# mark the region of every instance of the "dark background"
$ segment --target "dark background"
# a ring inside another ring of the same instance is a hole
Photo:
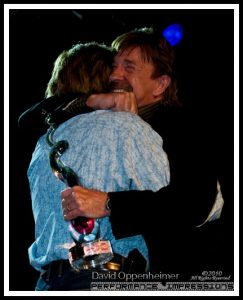
[[[78,10],[16,10],[10,10],[10,29],[9,33],[10,45],[10,169],[10,290],[15,291],[20,290],[24,291],[33,290],[39,274],[29,265],[28,256],[28,248],[34,240],[34,222],[32,214],[28,183],[26,173],[36,141],[29,135],[18,128],[18,118],[23,111],[43,98],[46,86],[51,74],[53,63],[62,50],[67,49],[78,42],[86,42],[94,40],[109,45],[116,36],[132,29],[141,27],[154,25],[157,29],[162,31],[165,27],[173,23],[180,23],[184,29],[184,36],[180,44],[175,47],[177,58],[177,72],[179,95],[186,105],[200,106],[202,113],[207,118],[213,119],[219,128],[219,134],[216,138],[220,138],[226,142],[222,145],[227,149],[228,156],[225,160],[225,165],[229,172],[229,177],[231,186],[229,190],[233,192],[233,163],[234,103],[233,84],[234,80],[233,65],[233,29],[233,10],[160,10],[101,10]],[[233,198],[233,193],[229,196]]]

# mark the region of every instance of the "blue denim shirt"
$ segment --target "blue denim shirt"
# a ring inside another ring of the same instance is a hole
[[[91,113],[75,116],[59,126],[53,135],[54,141],[67,140],[70,148],[64,152],[61,158],[62,162],[73,169],[79,177],[80,184],[87,188],[97,189],[106,192],[132,190],[151,190],[156,191],[169,183],[169,163],[166,154],[163,150],[162,138],[145,122],[138,116],[131,113],[99,110]],[[30,264],[37,270],[54,260],[68,259],[68,250],[73,244],[73,240],[68,229],[69,222],[65,221],[62,213],[60,192],[66,188],[65,184],[53,174],[49,162],[50,147],[47,143],[45,134],[38,141],[27,172],[30,186],[33,213],[35,222],[35,240],[28,249]],[[112,233],[109,217],[99,219],[101,237],[110,240],[114,252],[127,257],[130,251],[137,248],[148,261],[148,251],[144,238],[140,235],[133,236],[116,240]],[[126,222],[126,215],[123,220]]]

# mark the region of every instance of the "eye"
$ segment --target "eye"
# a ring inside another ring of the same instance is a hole
[[[135,70],[135,69],[134,65],[128,64],[125,66],[125,70],[128,72],[131,72]]]

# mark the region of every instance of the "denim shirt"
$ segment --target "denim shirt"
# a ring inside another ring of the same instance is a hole
[[[151,190],[156,191],[169,183],[170,176],[167,156],[162,147],[163,143],[162,138],[145,122],[137,115],[125,112],[112,112],[108,110],[98,110],[93,112],[76,116],[62,124],[55,131],[53,137],[54,141],[67,140],[70,147],[62,154],[61,161],[75,171],[79,178],[80,184],[85,187],[100,190],[106,192],[132,190]],[[69,222],[65,221],[62,213],[60,192],[67,186],[52,173],[49,160],[50,147],[46,141],[46,137],[44,134],[37,143],[27,173],[30,187],[33,213],[35,224],[35,240],[28,249],[30,264],[37,270],[54,260],[68,259],[68,249],[74,244],[68,228]],[[127,257],[130,251],[137,248],[148,261],[148,252],[145,240],[142,235],[138,235],[116,240],[112,233],[109,217],[99,219],[101,237],[110,241],[114,252]],[[126,222],[126,215],[123,220]]]

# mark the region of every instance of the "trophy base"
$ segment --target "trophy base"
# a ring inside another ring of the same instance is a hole
[[[69,250],[69,260],[71,265],[74,270],[78,272],[82,270],[93,269],[100,267],[102,268],[102,266],[109,262],[113,257],[113,252],[109,241],[100,239],[91,242],[81,243],[76,245],[70,249]]]

